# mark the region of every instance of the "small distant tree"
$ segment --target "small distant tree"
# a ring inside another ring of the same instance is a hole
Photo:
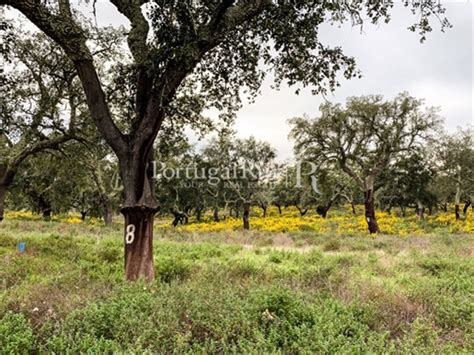
[[[435,176],[435,172],[424,155],[422,151],[414,151],[400,157],[398,159],[389,170],[385,172],[385,176],[381,177],[382,185],[380,196],[380,200],[385,200],[388,205],[388,211],[393,205],[398,205],[402,210],[404,216],[406,207],[411,207],[415,208],[420,219],[424,218],[425,207],[428,207],[430,211],[436,203],[437,198],[432,190],[432,186]]]
[[[267,142],[259,141],[252,137],[245,139],[237,139],[233,153],[235,158],[232,160],[237,162],[238,177],[231,182],[230,186],[234,191],[243,207],[243,228],[246,230],[250,229],[250,209],[252,205],[255,205],[258,198],[257,194],[261,192],[267,188],[269,183],[269,174],[275,166],[276,150]]]
[[[293,206],[297,209],[301,217],[305,216],[308,212],[316,203],[318,198],[317,196],[317,192],[311,182],[310,177],[305,170],[304,166],[299,169],[293,165],[287,165],[284,170],[274,188],[274,192],[275,200],[281,205],[285,207]]]
[[[423,101],[411,97],[406,93],[398,95],[393,101],[385,101],[382,96],[367,96],[350,98],[345,105],[326,103],[320,107],[321,116],[312,120],[307,117],[295,118],[290,121],[292,126],[291,136],[296,142],[295,149],[298,156],[310,157],[324,167],[331,169],[339,169],[352,178],[364,193],[365,199],[365,215],[368,227],[370,233],[378,233],[379,229],[375,214],[375,199],[376,181],[380,174],[391,165],[400,154],[407,152],[420,145],[439,124],[440,119],[434,108],[423,108]]]
[[[344,191],[350,189],[351,185],[346,176],[340,176],[342,175],[338,170],[330,171],[320,170],[317,175],[318,200],[318,204],[316,208],[316,211],[321,217],[326,218],[329,211],[334,204],[338,202],[343,196]]]
[[[464,130],[460,130],[454,134],[450,135],[445,135],[440,138],[436,146],[438,167],[440,176],[445,178],[445,182],[451,187],[452,194],[454,195],[455,212],[456,220],[460,219],[460,205],[462,200],[469,201],[474,201],[474,132],[472,128]]]

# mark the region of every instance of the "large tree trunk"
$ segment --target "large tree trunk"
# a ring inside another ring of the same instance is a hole
[[[6,186],[0,185],[0,223],[4,218],[4,213],[6,194],[7,190]]]
[[[380,232],[376,219],[375,210],[374,187],[374,177],[370,176],[366,178],[365,188],[366,186],[365,197],[365,216],[369,231],[372,234]]]
[[[153,167],[150,159],[144,160],[140,157],[133,159],[120,159],[121,174],[124,187],[124,202],[120,212],[124,215],[125,223],[124,233],[125,255],[125,278],[129,281],[133,281],[141,279],[151,282],[154,278],[153,247],[153,222],[155,213],[158,211],[158,203],[154,194]]]
[[[143,278],[147,281],[152,281],[154,277],[153,250],[153,225],[155,210],[144,207],[125,208],[121,211],[125,218],[125,239],[125,278],[129,281],[134,281]]]
[[[250,214],[250,204],[248,203],[244,203],[243,205],[244,209],[243,214],[243,226],[244,230],[249,230],[250,228],[249,218]]]

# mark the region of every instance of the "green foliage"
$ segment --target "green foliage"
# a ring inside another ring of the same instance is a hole
[[[155,262],[156,278],[160,281],[168,283],[172,281],[177,280],[177,281],[186,279],[192,271],[192,265],[188,262],[184,260],[173,258],[160,258]]]
[[[238,233],[233,240],[226,233],[209,235],[170,233],[155,240],[156,255],[155,262],[156,280],[153,284],[123,282],[120,231],[96,227],[26,221],[7,222],[0,226],[0,344],[7,352],[104,353],[151,353],[182,352],[205,353],[227,352],[240,353],[426,353],[439,352],[458,353],[472,350],[472,279],[474,268],[466,253],[473,236],[459,236],[449,245],[443,237],[414,238],[380,237],[376,239],[318,236],[305,232],[287,236],[301,242],[298,248],[280,245],[276,238],[271,246],[257,246],[261,239],[271,238],[271,234],[248,234],[241,241]],[[15,253],[18,240],[27,241],[27,253],[22,255]],[[338,244],[337,254],[331,251]]]
[[[21,354],[31,352],[34,348],[34,340],[33,331],[27,320],[23,314],[16,314],[12,312],[7,312],[0,320],[0,348],[2,353],[9,354]]]

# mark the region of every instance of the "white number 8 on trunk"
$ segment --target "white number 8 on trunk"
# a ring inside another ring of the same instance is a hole
[[[135,232],[136,228],[135,225],[131,224],[126,227],[126,231],[125,240],[126,244],[132,244],[134,240],[135,236]]]

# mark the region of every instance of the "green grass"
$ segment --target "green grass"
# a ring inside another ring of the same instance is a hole
[[[92,352],[144,352],[325,353],[470,353],[474,352],[473,319],[474,239],[473,235],[448,235],[402,238],[383,236],[376,238],[316,236],[309,232],[283,234],[227,232],[212,234],[194,234],[165,231],[155,237],[156,281],[152,284],[137,283],[129,284],[123,281],[122,237],[119,227],[109,228],[85,225],[70,225],[53,222],[5,221],[0,226],[0,353],[54,352],[59,353]],[[27,253],[19,255],[15,249],[19,241],[27,242]]]

